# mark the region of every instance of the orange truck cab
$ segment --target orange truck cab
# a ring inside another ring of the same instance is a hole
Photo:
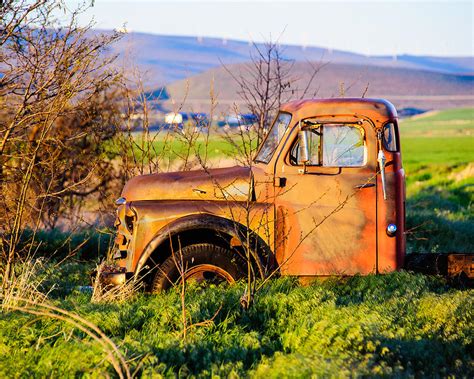
[[[402,164],[396,109],[389,101],[377,99],[344,98],[294,101],[283,105],[250,166],[143,175],[133,178],[126,184],[117,203],[117,248],[114,257],[121,269],[107,275],[110,283],[121,283],[129,276],[139,277],[142,273],[151,291],[158,291],[171,286],[181,275],[200,281],[233,281],[245,276],[250,266],[253,275],[266,276],[277,270],[279,274],[306,277],[379,273],[391,272],[403,267],[405,254],[405,176]]]

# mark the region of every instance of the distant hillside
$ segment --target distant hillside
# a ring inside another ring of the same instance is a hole
[[[127,69],[135,65],[139,68],[148,72],[146,78],[147,84],[151,87],[155,87],[188,77],[225,64],[234,64],[248,61],[253,47],[248,42],[207,38],[168,36],[139,33],[129,33],[120,41],[111,48],[111,52],[121,56],[120,61]],[[309,46],[304,48],[300,46],[290,45],[283,45],[285,58],[299,62],[314,61],[322,61],[343,64],[353,64],[361,66],[379,66],[383,67],[420,69],[437,72],[466,75],[474,72],[474,59],[470,57],[447,58],[441,57],[402,55],[395,57],[387,56],[369,57],[364,55],[337,50]]]
[[[398,108],[412,106],[427,109],[435,109],[462,106],[474,106],[474,75],[449,74],[424,70],[393,67],[384,67],[369,65],[330,63],[321,69],[305,97],[337,97],[341,95],[359,97],[363,94],[367,87],[366,97],[380,97],[390,99]],[[187,95],[186,106],[190,109],[203,111],[209,108],[209,97],[211,82],[220,104],[219,110],[224,111],[235,102],[239,103],[238,90],[237,84],[225,68],[219,67],[191,77],[185,80],[178,81],[167,86],[168,95],[178,103]],[[294,85],[294,92],[289,96],[293,99],[299,98],[309,78],[311,71],[311,65],[307,62],[296,62],[293,68],[293,75],[299,79]],[[225,66],[234,73],[245,72],[245,64]],[[171,107],[171,101],[163,104],[167,107]]]

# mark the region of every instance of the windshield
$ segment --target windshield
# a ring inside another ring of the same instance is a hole
[[[280,113],[274,123],[255,160],[255,161],[264,163],[268,163],[273,155],[276,149],[289,125],[291,120],[291,114],[285,113]]]

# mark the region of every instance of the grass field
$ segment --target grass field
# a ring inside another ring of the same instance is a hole
[[[224,160],[233,159],[238,155],[247,154],[246,150],[250,144],[247,132],[241,136],[237,130],[224,131],[213,126],[208,136],[203,133],[195,133],[191,131],[195,126],[187,124],[186,138],[182,133],[176,133],[166,130],[162,130],[158,132],[150,132],[150,137],[144,137],[143,132],[137,131],[132,134],[135,144],[134,149],[136,156],[141,156],[141,150],[147,150],[148,143],[153,156],[154,155],[165,159],[159,159],[170,163],[182,161],[184,157],[188,156],[192,159],[198,155],[202,158],[206,157],[214,163]],[[109,147],[110,151],[117,154],[119,149],[117,143],[111,143]],[[256,139],[252,138],[252,147],[256,148]],[[166,169],[166,165],[162,165],[162,169]]]
[[[184,340],[179,291],[172,290],[160,296],[141,295],[127,304],[91,304],[89,295],[71,288],[82,283],[76,273],[81,270],[77,266],[63,267],[63,272],[48,273],[61,289],[49,295],[54,304],[87,318],[113,339],[127,359],[130,370],[140,377],[274,377],[339,377],[362,376],[443,377],[452,375],[470,377],[474,374],[473,359],[473,327],[474,292],[470,290],[453,290],[440,279],[405,273],[327,281],[303,287],[290,278],[272,280],[257,294],[254,306],[248,311],[243,311],[238,304],[245,287],[242,283],[228,288],[216,287],[203,290],[191,288],[185,298],[189,327]],[[100,344],[63,322],[21,313],[1,313],[0,318],[0,377],[49,377],[78,376],[99,377],[115,375]]]
[[[473,209],[474,191],[474,109],[454,109],[408,120],[401,121],[401,132],[403,160],[407,175],[407,203],[408,251],[425,252],[474,252],[474,213]]]
[[[408,120],[402,121],[402,125],[404,130],[404,137],[432,137],[439,136],[444,137],[448,136],[457,137],[474,137],[474,108],[459,108],[457,109],[450,109],[439,112],[431,112],[414,117]]]
[[[209,159],[228,157],[232,155],[234,148],[225,138],[223,135],[212,135],[208,138],[200,137],[196,138],[194,146],[190,149],[191,155],[195,155],[197,151],[203,157],[207,150],[207,155]],[[157,152],[165,151],[167,155],[172,161],[180,159],[189,149],[187,142],[184,139],[174,138],[171,143],[164,138],[159,138],[153,142],[152,149]],[[242,146],[240,142],[235,146]]]
[[[49,303],[79,315],[94,323],[111,338],[125,357],[131,372],[140,377],[238,377],[281,378],[377,376],[404,377],[474,377],[474,289],[454,289],[442,279],[402,272],[386,275],[327,280],[303,287],[289,277],[272,280],[257,293],[254,304],[248,312],[241,309],[238,302],[245,290],[243,282],[232,287],[190,288],[185,297],[187,334],[184,339],[180,293],[177,289],[158,296],[140,294],[126,304],[91,303],[91,295],[77,289],[87,283],[91,263],[69,263],[56,267],[46,264],[35,277],[44,280],[41,285],[43,291],[53,290],[49,294]],[[473,183],[474,144],[472,110],[451,110],[421,118],[403,121],[401,125],[403,156],[407,177],[408,242],[410,251],[472,251],[474,238]],[[117,377],[100,344],[69,324],[39,315],[0,310],[0,377]],[[47,241],[46,246],[57,244],[54,236]]]

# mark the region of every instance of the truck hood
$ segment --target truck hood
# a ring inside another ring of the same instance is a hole
[[[235,166],[234,167],[214,169],[164,173],[137,176],[129,180],[122,191],[122,196],[128,201],[153,200],[226,200],[244,201],[248,199],[249,191],[253,191],[253,178],[252,171],[249,167]]]

